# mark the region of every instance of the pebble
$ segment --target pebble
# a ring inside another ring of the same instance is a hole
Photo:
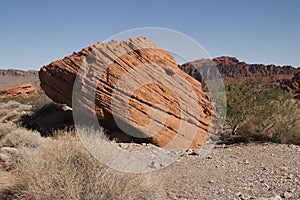
[[[292,144],[288,146],[292,149],[297,149],[298,148],[297,145]]]
[[[193,150],[189,152],[188,151],[188,155],[199,155],[199,153],[194,150]]]
[[[293,174],[289,174],[287,177],[287,179],[293,179]]]
[[[291,193],[287,191],[282,194],[282,198],[283,198],[287,199],[292,197],[292,193]]]
[[[10,160],[10,156],[6,155],[7,154],[0,153],[0,161],[6,162]]]
[[[4,176],[5,174],[6,173],[0,170],[0,177]]]
[[[0,152],[8,153],[14,155],[18,154],[18,149],[10,147],[2,147],[0,150],[2,151]]]
[[[280,170],[286,172],[288,171],[288,167],[281,167]]]
[[[176,193],[172,191],[170,192],[167,193],[167,194],[169,198],[173,199],[177,199],[177,193]]]
[[[268,191],[270,188],[270,186],[266,183],[264,183],[264,185],[267,189]]]
[[[282,198],[278,195],[276,195],[276,196],[268,198],[258,198],[258,200],[282,200]]]

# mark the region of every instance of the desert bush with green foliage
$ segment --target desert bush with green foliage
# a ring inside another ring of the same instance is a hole
[[[299,129],[300,121],[300,104],[299,100],[294,99],[292,94],[290,94],[280,89],[271,89],[265,88],[258,90],[249,83],[242,84],[242,85],[227,83],[227,113],[225,139],[230,138],[237,141],[269,141],[281,143],[291,143],[300,144],[300,133]]]

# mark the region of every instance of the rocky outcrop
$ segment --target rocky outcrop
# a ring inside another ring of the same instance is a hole
[[[223,74],[227,77],[231,77],[234,78],[240,75],[245,77],[257,75],[266,76],[285,76],[289,77],[294,75],[299,70],[291,66],[281,66],[283,67],[273,65],[253,64],[248,64],[244,62],[240,62],[238,59],[231,57],[219,57],[213,59],[221,74]]]
[[[101,125],[112,130],[119,130],[118,121],[135,130],[134,132],[141,135],[133,135],[136,137],[144,136],[153,143],[161,147],[172,149],[187,148],[199,148],[203,143],[207,136],[207,132],[211,125],[211,121],[212,111],[209,96],[202,89],[202,85],[197,81],[180,70],[177,65],[175,60],[170,54],[147,39],[142,37],[129,39],[121,42],[113,41],[106,43],[98,43],[71,55],[42,67],[39,73],[42,88],[49,97],[56,102],[64,103],[72,107],[72,92],[75,79],[78,73],[81,86],[79,89],[80,96],[75,96],[73,100],[80,104],[79,108],[86,116],[90,115],[92,110],[96,111],[97,116]],[[93,86],[97,88],[95,98],[93,98]],[[191,104],[185,100],[195,101],[196,105]],[[193,97],[188,85],[190,85],[190,89],[194,91],[195,96]],[[93,107],[92,101],[95,101],[95,110]],[[126,77],[129,79],[121,84]],[[98,80],[98,84],[94,85],[95,80]],[[126,102],[126,97],[130,97],[128,102]],[[150,124],[154,125],[145,129]],[[114,103],[112,107],[112,100]]]
[[[285,79],[280,81],[280,84],[281,88],[291,93],[294,93],[295,94],[295,98],[299,99],[300,97],[300,72],[296,73],[293,77],[294,78],[289,79]]]
[[[0,90],[0,99],[24,99],[35,98],[39,96],[39,95],[37,91],[31,84],[20,84],[15,86],[4,90]]]
[[[300,68],[295,68],[291,66],[277,66],[273,65],[253,64],[248,64],[244,62],[241,62],[237,59],[233,57],[228,57],[224,56],[222,57],[218,57],[211,60],[209,59],[202,59],[191,62],[189,62],[179,66],[182,70],[198,80],[203,83],[201,74],[197,71],[196,66],[202,67],[211,65],[213,63],[218,69],[221,74],[228,80],[234,83],[243,83],[248,80],[252,78],[259,77],[258,83],[258,87],[265,86],[269,88],[282,88],[292,93],[296,93],[299,87],[296,80],[297,78],[296,74],[300,72]]]

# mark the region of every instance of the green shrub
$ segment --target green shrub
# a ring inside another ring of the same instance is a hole
[[[225,135],[225,139],[232,138],[230,140],[247,142],[248,141],[269,141],[281,143],[300,143],[300,133],[299,129],[296,125],[300,123],[300,104],[299,100],[293,99],[293,95],[286,92],[280,89],[273,89],[263,88],[259,91],[251,85],[247,83],[242,85],[234,84],[227,84],[227,113],[226,126],[229,127]]]

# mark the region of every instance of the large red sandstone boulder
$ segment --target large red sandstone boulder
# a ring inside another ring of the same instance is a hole
[[[113,41],[106,43],[98,43],[71,55],[42,67],[39,73],[42,88],[49,97],[56,102],[66,104],[72,107],[72,92],[75,79],[78,74],[81,81],[80,96],[75,96],[75,100],[81,102],[80,110],[87,115],[91,114],[91,110],[95,110],[98,118],[101,125],[109,129],[119,129],[115,119],[117,119],[133,128],[149,139],[150,141],[158,146],[171,149],[188,148],[199,148],[204,142],[207,136],[207,132],[211,124],[211,120],[212,110],[208,94],[202,91],[202,84],[179,69],[174,58],[166,51],[162,49],[146,38],[132,38],[121,42]],[[148,124],[154,121],[153,131],[157,125],[161,127],[153,133],[151,128],[146,130],[142,127],[149,125]],[[130,73],[131,79],[120,87],[120,80]],[[93,90],[90,89],[97,78],[98,82],[95,97],[93,98]],[[127,105],[124,95],[131,98]],[[114,108],[112,108],[112,98],[114,98]],[[194,91],[195,96],[190,92],[189,88]],[[95,109],[93,106],[92,100],[95,100]],[[146,84],[147,80],[151,78],[150,82]],[[149,114],[154,110],[154,115]],[[134,70],[140,71],[134,74]],[[125,112],[124,105],[127,106]],[[160,118],[165,115],[164,119]],[[155,106],[158,104],[162,106]]]
[[[0,91],[0,99],[14,99],[18,98],[22,99],[35,98],[39,96],[38,92],[37,91],[31,84],[27,84],[27,83],[25,84],[20,84],[10,88],[5,89]]]

